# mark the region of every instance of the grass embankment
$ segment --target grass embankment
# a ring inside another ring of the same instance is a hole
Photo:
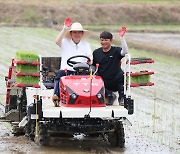
[[[126,27],[129,33],[130,32],[148,32],[165,33],[180,33],[180,25],[131,25],[127,24],[123,25],[119,24],[120,25],[85,25],[84,27],[89,30],[94,31],[100,31],[107,30],[113,32],[115,32],[119,30],[122,26],[126,26]]]
[[[4,23],[14,25],[20,25],[25,24],[28,26],[34,26],[46,24],[47,25],[54,25],[63,23],[66,17],[71,17],[73,21],[78,21],[85,25],[117,25],[121,24],[132,25],[179,25],[180,18],[179,17],[179,11],[180,4],[178,1],[170,0],[135,0],[98,0],[79,0],[75,1],[69,0],[66,1],[62,0],[61,1],[57,0],[48,1],[44,2],[43,0],[31,1],[26,1],[20,0],[16,1],[14,0],[10,0],[4,1],[0,0],[0,24]]]

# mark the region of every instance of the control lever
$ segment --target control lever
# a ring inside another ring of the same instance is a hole
[[[98,70],[99,64],[97,62],[96,67],[96,69],[94,73],[92,74],[95,75],[96,74]]]
[[[67,77],[67,69],[64,69],[66,75]]]

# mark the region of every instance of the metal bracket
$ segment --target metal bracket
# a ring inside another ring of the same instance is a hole
[[[125,124],[129,126],[132,126],[132,124],[126,117],[122,117],[119,121],[121,121]]]

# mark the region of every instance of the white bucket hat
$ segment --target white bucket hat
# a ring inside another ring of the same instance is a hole
[[[78,22],[76,22],[72,24],[70,30],[68,31],[89,31],[84,29],[83,29],[82,25]]]
[[[76,22],[72,24],[70,30],[67,31],[65,37],[70,38],[71,38],[70,32],[73,31],[83,31],[84,32],[83,37],[88,30],[83,29],[82,25],[78,22]]]

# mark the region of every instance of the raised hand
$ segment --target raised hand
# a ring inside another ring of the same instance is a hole
[[[122,27],[118,32],[121,37],[123,37],[126,32],[126,27]]]
[[[72,23],[72,22],[71,18],[66,18],[64,22],[64,27],[65,29],[69,29],[71,27]]]

